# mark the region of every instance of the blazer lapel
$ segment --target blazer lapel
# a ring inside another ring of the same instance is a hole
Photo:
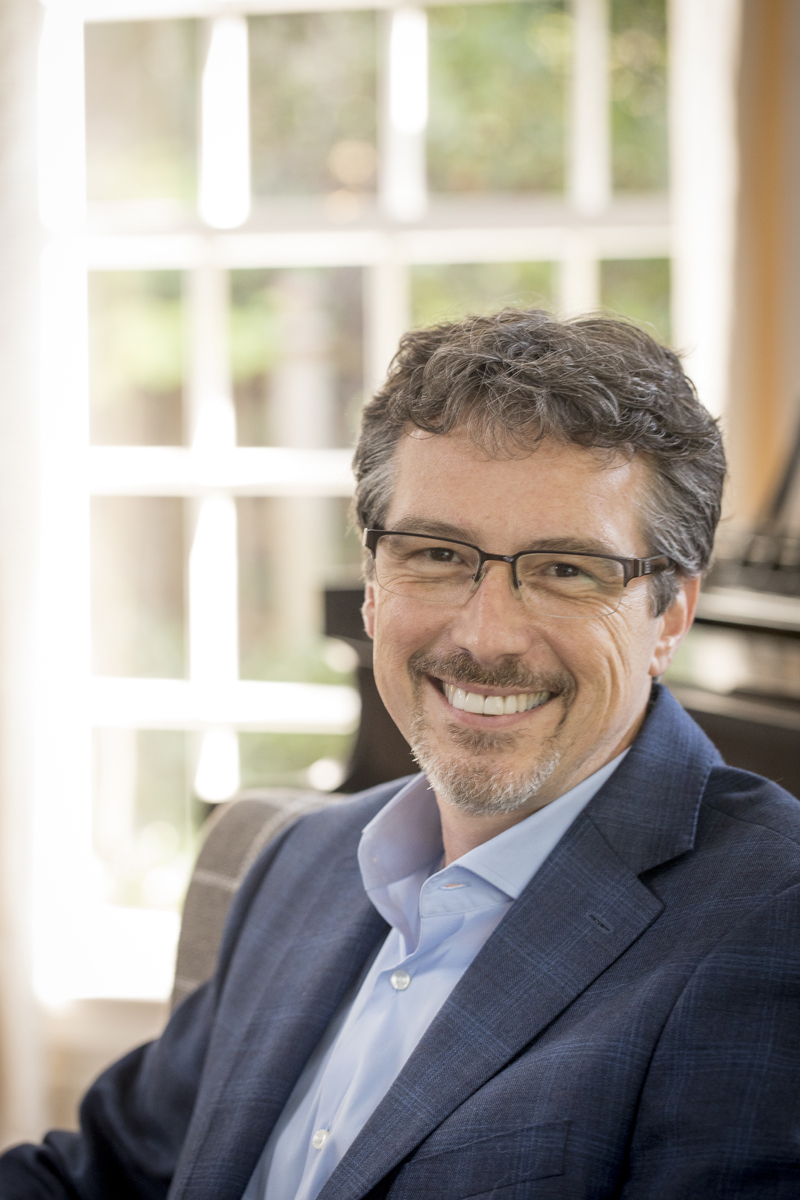
[[[530,1042],[643,932],[663,908],[609,846],[584,814],[534,878],[466,972],[426,1032],[401,1073],[319,1195],[318,1200],[354,1200],[365,1195],[452,1112]]]
[[[657,688],[651,717],[620,768],[569,830],[460,980],[394,1083],[320,1193],[318,1200],[359,1200],[422,1142],[443,1120],[535,1038],[552,1021],[646,930],[662,911],[663,904],[638,878],[639,873],[692,848],[699,804],[710,767],[720,756],[665,690]]]

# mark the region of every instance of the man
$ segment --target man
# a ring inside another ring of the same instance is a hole
[[[631,326],[599,317],[561,324],[542,312],[510,312],[407,335],[383,391],[366,407],[356,459],[357,510],[366,548],[365,628],[374,639],[376,678],[383,698],[426,774],[378,788],[298,822],[261,856],[234,903],[215,978],[182,1003],[159,1042],[132,1053],[101,1077],[83,1102],[81,1135],[53,1133],[42,1147],[19,1147],[0,1160],[0,1197],[21,1198],[248,1200],[462,1200],[466,1197],[661,1200],[707,1197],[796,1197],[800,1192],[800,809],[779,787],[725,765],[711,744],[657,681],[689,626],[719,513],[724,464],[719,432],[696,398],[674,355]]]

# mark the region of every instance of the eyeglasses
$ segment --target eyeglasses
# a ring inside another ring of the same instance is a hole
[[[373,555],[377,583],[387,591],[407,599],[454,606],[463,606],[477,590],[485,576],[486,563],[491,561],[506,562],[511,568],[514,591],[530,609],[548,617],[575,619],[590,619],[613,614],[619,608],[625,588],[632,579],[658,574],[676,567],[673,560],[664,555],[634,558],[556,550],[525,550],[512,555],[491,554],[470,543],[403,531],[364,529],[362,543]]]

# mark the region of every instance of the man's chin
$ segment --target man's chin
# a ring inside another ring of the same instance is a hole
[[[507,766],[508,759],[518,746],[516,733],[458,728],[447,729],[452,743],[444,749],[435,745],[422,721],[417,719],[412,726],[410,741],[414,757],[427,776],[440,800],[470,815],[502,815],[512,813],[523,807],[544,785],[558,765],[561,754],[551,738],[546,741],[535,761],[522,768]]]

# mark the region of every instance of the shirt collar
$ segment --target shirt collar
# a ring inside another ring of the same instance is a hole
[[[515,900],[520,894],[574,820],[610,777],[629,751],[625,750],[613,760],[558,798],[520,822],[462,856],[452,864],[470,870]],[[357,855],[366,892],[392,884],[438,862],[443,852],[440,818],[434,793],[425,775],[419,775],[409,782],[370,822],[363,831]]]

